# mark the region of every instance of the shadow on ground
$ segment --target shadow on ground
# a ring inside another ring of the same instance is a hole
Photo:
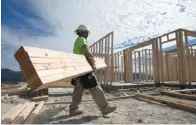
[[[65,116],[61,116],[51,119],[52,122],[53,120],[53,124],[83,124],[88,123],[99,118],[100,117],[102,116],[85,116],[78,119],[74,118],[74,119],[65,120],[70,117],[67,115],[63,115]]]
[[[60,112],[66,108],[64,107],[53,107],[55,108],[47,109],[45,110],[38,115],[37,115],[35,120],[34,123],[35,124],[44,124],[52,122],[52,117],[59,113]]]

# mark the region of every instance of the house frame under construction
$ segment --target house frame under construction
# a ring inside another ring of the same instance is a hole
[[[90,49],[93,55],[96,57],[104,58],[106,63],[109,66],[103,70],[97,71],[97,77],[101,83],[111,84],[114,82],[135,83],[146,82],[144,83],[167,84],[172,83],[182,85],[190,85],[195,83],[196,79],[196,69],[194,66],[196,63],[196,49],[193,48],[196,46],[196,43],[190,44],[189,43],[188,39],[196,37],[196,32],[183,29],[177,29],[177,30],[164,34],[160,36],[141,43],[135,46],[133,46],[116,53],[114,53],[113,49],[114,33],[112,32],[103,37],[99,40],[90,46]],[[164,46],[169,44],[174,46],[174,48],[166,51]]]

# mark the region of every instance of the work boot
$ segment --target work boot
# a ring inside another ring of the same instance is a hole
[[[117,106],[109,106],[111,105],[107,106],[107,108],[103,111],[102,112],[103,115],[107,115],[113,112],[117,109]]]
[[[82,110],[76,109],[74,110],[69,111],[69,116],[74,116],[84,114],[84,112]]]

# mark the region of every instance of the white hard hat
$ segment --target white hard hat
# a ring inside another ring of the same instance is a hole
[[[88,27],[84,25],[81,25],[74,31],[77,35],[77,31],[88,31],[89,34],[90,32]]]

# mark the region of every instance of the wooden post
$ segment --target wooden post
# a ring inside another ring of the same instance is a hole
[[[120,81],[120,74],[119,67],[120,69],[119,60],[119,53],[117,53],[117,58],[118,70],[118,76],[117,74],[118,78],[118,81]]]
[[[136,56],[136,52],[134,52],[135,64],[135,81],[137,78],[137,63]]]
[[[128,51],[129,55],[128,58],[129,56],[129,64],[128,62],[129,68],[129,82],[132,82],[133,80],[133,71],[132,58],[132,50],[130,50]]]
[[[180,84],[185,84],[186,83],[185,79],[184,64],[184,52],[183,41],[182,36],[183,38],[182,34],[182,30],[181,29],[177,31],[176,34],[177,42],[176,40],[177,44],[177,48],[178,56],[178,61],[179,75],[179,80]]]
[[[115,71],[115,80],[118,81],[118,68],[117,57],[117,53],[115,53],[115,68],[116,66]]]
[[[191,84],[191,80],[190,67],[190,54],[188,46],[188,39],[186,31],[185,32],[184,34],[185,38],[185,46],[186,50],[185,48],[186,52],[186,55],[187,59],[186,60],[186,64],[187,68],[185,69],[187,69],[186,73],[187,77],[187,81],[189,84],[190,86]]]
[[[144,53],[145,55],[144,51],[146,50],[139,51],[141,52],[141,64],[142,72],[141,77],[142,75],[141,80],[144,81],[145,79],[145,69],[144,71],[145,67],[145,57]]]
[[[155,44],[155,39],[152,45],[152,56],[153,70],[153,80],[155,84],[157,82],[156,71],[157,70],[156,67],[156,57]]]
[[[127,54],[126,52],[128,51],[124,50],[123,49],[123,53],[124,65],[124,74],[125,72],[124,78],[124,82],[127,82],[127,57],[128,59]]]
[[[145,50],[145,73],[147,83],[148,81],[148,66],[147,62],[148,62],[147,54],[147,50]]]
[[[160,65],[160,69],[159,67],[160,71],[159,69],[160,73],[160,80],[163,84],[164,83],[163,76],[163,70],[164,72],[163,67],[163,58],[162,47],[161,36],[159,39],[159,50],[160,48],[159,52],[160,56],[159,55],[160,60],[159,58],[160,62],[159,60]]]
[[[166,62],[165,60],[165,65],[166,69],[165,67],[166,71],[165,70],[166,74],[166,81],[170,80],[169,79],[168,76],[169,78],[169,71],[168,66],[169,68],[168,57],[168,53],[166,53],[165,56]]]
[[[113,36],[114,38],[114,33],[112,31],[111,42],[111,76],[112,74],[111,79],[111,86],[114,79],[114,70],[113,57],[113,38],[114,40]]]
[[[159,65],[158,54],[159,50],[158,52],[158,47],[157,43],[158,43],[157,39],[154,39],[154,41],[152,45],[153,51],[153,62],[154,68],[153,72],[154,70],[153,75],[154,82],[155,84],[160,83],[159,80]]]
[[[140,51],[138,51],[138,56],[139,68],[139,81],[141,81],[141,60]]]
[[[154,40],[157,42],[155,42],[155,46],[156,52],[155,51],[156,59],[157,63],[156,61],[157,70],[156,72],[157,76],[157,83],[160,83],[160,71],[159,73],[160,69],[160,64],[159,55],[158,42],[158,38]]]
[[[150,80],[151,82],[153,80],[152,75],[152,71],[151,64],[152,66],[151,61],[151,51],[153,50],[149,50],[149,68]]]

